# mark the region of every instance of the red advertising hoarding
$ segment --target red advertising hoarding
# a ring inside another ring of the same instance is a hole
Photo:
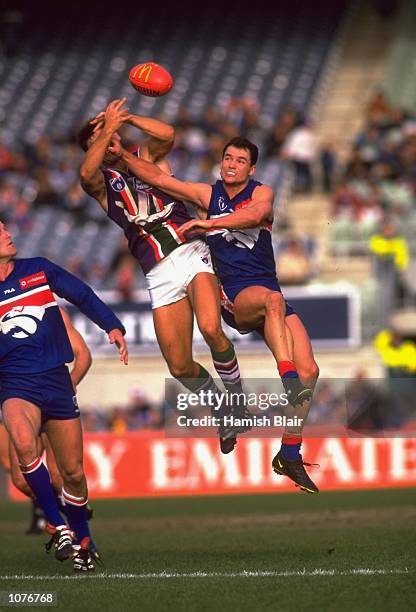
[[[271,462],[280,445],[279,439],[263,438],[239,438],[235,451],[228,455],[221,455],[217,439],[205,438],[170,438],[159,432],[130,432],[119,436],[112,433],[85,434],[85,466],[91,498],[222,494],[293,491],[295,485],[287,478],[274,474],[271,469]],[[312,477],[321,490],[416,486],[416,437],[368,438],[325,437],[305,440],[302,452],[306,461],[320,464],[320,469],[310,468]],[[18,499],[15,489],[12,485],[9,492],[13,498]]]

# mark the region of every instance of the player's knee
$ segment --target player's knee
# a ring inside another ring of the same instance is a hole
[[[315,361],[311,361],[310,363],[305,366],[298,368],[298,372],[299,376],[302,380],[314,380],[318,379],[319,375],[319,367]]]
[[[199,328],[203,337],[206,342],[210,347],[214,347],[224,339],[224,335],[221,327],[218,321],[207,321],[199,324]]]
[[[78,464],[62,468],[62,477],[65,488],[70,487],[79,487],[83,483],[84,479],[84,474],[82,464]]]
[[[284,316],[285,310],[285,304],[284,299],[281,293],[276,291],[272,291],[266,296],[265,303],[265,308],[266,314],[277,315]]]
[[[170,373],[173,377],[177,379],[186,378],[190,378],[194,377],[194,372],[192,364],[182,363],[169,363],[168,365]]]
[[[36,446],[29,442],[25,443],[20,443],[17,448],[17,453],[18,461],[21,466],[28,466],[36,460],[39,454]]]

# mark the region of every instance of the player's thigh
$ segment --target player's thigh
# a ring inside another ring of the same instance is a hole
[[[2,408],[4,424],[11,439],[17,451],[19,457],[21,457],[21,452],[26,453],[31,449],[36,453],[37,447],[37,440],[39,433],[41,422],[41,413],[39,407],[29,401],[19,398],[8,398],[3,403]]]
[[[262,326],[265,320],[265,315],[267,302],[271,295],[275,292],[265,287],[259,286],[252,286],[246,288],[239,292],[234,301],[234,315],[236,322],[239,327],[252,327],[254,328]]]
[[[80,418],[73,419],[49,419],[45,424],[45,430],[56,461],[57,466],[62,475],[80,476],[83,471],[83,449],[82,428]]]
[[[7,473],[10,469],[10,465],[8,449],[9,441],[9,437],[3,423],[0,423],[0,464]]]
[[[299,374],[300,378],[310,384],[314,384],[319,375],[319,369],[314,357],[313,351],[309,336],[301,320],[295,313],[286,318],[286,325],[289,329],[293,340],[293,359]]]
[[[188,298],[184,298],[171,304],[154,309],[153,313],[154,327],[159,346],[163,355],[169,366],[179,367],[192,361],[193,312]]]
[[[197,320],[198,325],[202,332],[205,330],[214,332],[220,331],[221,327],[220,296],[218,281],[215,275],[207,272],[201,272],[195,276],[188,286],[188,293],[191,304]]]

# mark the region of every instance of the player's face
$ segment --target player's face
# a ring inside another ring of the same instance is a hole
[[[103,159],[105,165],[111,165],[117,161],[118,157],[112,153],[111,153],[107,150]],[[88,149],[93,144],[100,134],[103,128],[101,126],[96,128],[91,136],[88,140]],[[112,135],[112,140],[120,142],[122,137],[116,132]]]
[[[221,162],[220,171],[221,177],[224,183],[228,185],[238,185],[247,182],[249,178],[255,171],[255,166],[251,166],[250,152],[246,149],[241,149],[230,145],[226,150]]]
[[[17,250],[9,233],[5,227],[3,223],[0,222],[0,258],[6,258],[16,256]]]

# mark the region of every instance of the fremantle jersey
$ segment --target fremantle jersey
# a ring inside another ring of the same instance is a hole
[[[129,172],[122,172],[115,169],[107,168],[102,170],[104,175],[108,207],[108,216],[122,228],[128,241],[129,249],[141,266],[145,275],[159,261],[168,255],[179,246],[189,240],[177,234],[177,229],[191,218],[184,204],[156,188],[146,184]]]
[[[53,292],[74,304],[90,319],[107,332],[117,328],[125,332],[123,325],[115,315],[95,294],[89,286],[68,272],[44,258],[31,258],[29,259],[15,259],[13,271],[4,281],[0,281],[0,378],[8,374],[28,374],[42,372],[72,361],[74,357],[65,326],[56,301]]]
[[[223,286],[235,284],[241,281],[276,279],[274,256],[271,239],[272,219],[255,228],[233,230],[223,229],[216,229],[207,233],[207,239],[214,260],[216,272]],[[233,198],[229,198],[224,188],[222,180],[218,180],[212,187],[212,191],[207,218],[216,218],[227,215],[250,204],[254,189],[262,183],[250,179],[247,186]]]

